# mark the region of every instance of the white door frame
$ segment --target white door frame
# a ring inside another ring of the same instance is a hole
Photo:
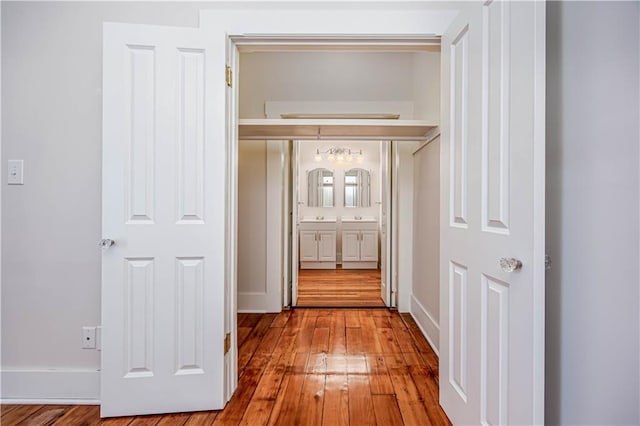
[[[407,45],[431,44],[434,35],[442,35],[458,13],[455,9],[445,9],[421,1],[409,6],[401,7],[402,14],[395,20],[389,20],[388,9],[366,10],[372,5],[362,2],[362,10],[341,10],[339,6],[328,7],[319,3],[305,2],[305,7],[311,7],[315,4],[319,9],[307,20],[296,19],[288,23],[287,32],[283,33],[282,23],[290,9],[282,10],[265,3],[259,12],[251,9],[227,9],[222,5],[220,9],[202,10],[200,16],[201,28],[213,37],[225,36],[227,48],[227,60],[237,83],[239,71],[239,45],[266,46],[295,45],[297,49],[303,46],[340,46],[383,47],[388,49],[401,48]],[[225,263],[225,332],[231,335],[230,349],[225,359],[225,397],[229,401],[238,384],[237,359],[237,235],[238,147],[239,93],[238,84],[233,84],[227,92],[227,137],[224,148],[227,159],[225,225],[228,235],[225,243],[228,256]],[[400,7],[390,2],[372,2],[381,5]],[[366,12],[370,12],[369,19],[363,19]],[[292,301],[296,295],[294,290]]]
[[[445,9],[443,4],[433,4],[423,1],[413,1],[396,4],[392,2],[362,1],[351,2],[347,5],[304,1],[296,3],[236,2],[233,6],[223,3],[214,6],[215,10],[201,11],[201,27],[213,37],[225,36],[227,40],[229,66],[238,71],[238,46],[243,41],[250,42],[252,38],[245,35],[260,34],[252,40],[265,41],[270,39],[273,44],[324,44],[331,43],[346,44],[385,45],[402,44],[403,40],[415,39],[428,35],[442,35],[458,13],[458,10]],[[225,274],[227,330],[232,332],[232,342],[227,373],[227,395],[229,399],[237,384],[236,297],[237,286],[235,269],[237,254],[236,250],[237,226],[237,158],[238,90],[237,85],[229,91],[227,106],[227,138],[225,148],[227,158],[226,183],[227,194],[226,223],[230,238],[227,242],[227,269]],[[536,346],[543,349],[534,353],[534,376],[538,377],[535,391],[535,418],[544,419],[544,381],[544,315],[542,311],[533,326],[537,332]],[[544,285],[535,296],[544,298]],[[536,147],[536,155],[545,150],[543,145]],[[544,3],[536,12],[544,14]],[[545,222],[543,217],[535,219],[537,224]],[[538,118],[536,130],[544,123]],[[453,2],[450,7],[458,8]]]

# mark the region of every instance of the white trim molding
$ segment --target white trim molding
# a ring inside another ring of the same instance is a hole
[[[17,370],[4,370],[0,372],[2,385],[1,392],[2,397],[1,402],[15,404],[100,404],[100,373],[98,369],[90,370],[53,369],[47,370]]]
[[[439,325],[428,312],[420,302],[416,299],[414,295],[411,295],[410,312],[431,347],[439,357],[438,343],[439,341],[440,330]]]

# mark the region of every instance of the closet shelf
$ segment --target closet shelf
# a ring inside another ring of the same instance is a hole
[[[273,139],[278,140],[294,139],[299,140],[356,139],[409,140],[419,141],[427,139],[431,131],[438,127],[438,123],[418,120],[332,119],[239,119],[239,139],[244,140],[256,139],[261,140]]]

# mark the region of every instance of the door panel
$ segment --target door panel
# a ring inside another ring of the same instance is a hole
[[[219,409],[224,406],[223,386],[224,382],[224,211],[224,155],[215,155],[216,145],[223,146],[224,126],[218,132],[211,127],[217,120],[224,122],[225,85],[208,81],[214,70],[224,66],[224,46],[207,41],[199,30],[123,24],[104,24],[103,113],[103,236],[115,240],[115,245],[104,252],[102,267],[102,322],[101,415],[108,416]]]
[[[378,231],[362,231],[361,234],[360,261],[365,261],[374,262],[378,260]]]
[[[359,231],[342,231],[342,261],[360,261],[360,250]]]
[[[543,237],[544,195],[544,143],[543,126],[538,125],[544,116],[544,84],[539,84],[544,72],[544,11],[543,2],[490,2],[467,5],[442,39],[443,116],[442,131],[441,236],[441,293],[440,402],[454,424],[537,424],[543,421],[543,402],[544,348],[539,335],[544,326],[544,299],[533,295],[544,293]],[[509,272],[501,268],[500,258],[516,258],[522,262],[522,269]]]
[[[318,243],[318,261],[324,261],[335,262],[336,258],[336,231],[318,231],[319,238]]]
[[[300,239],[300,261],[318,261],[318,250],[317,231],[299,231]]]

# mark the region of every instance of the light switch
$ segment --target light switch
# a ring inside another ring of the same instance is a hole
[[[8,185],[23,185],[23,160],[8,160]]]

